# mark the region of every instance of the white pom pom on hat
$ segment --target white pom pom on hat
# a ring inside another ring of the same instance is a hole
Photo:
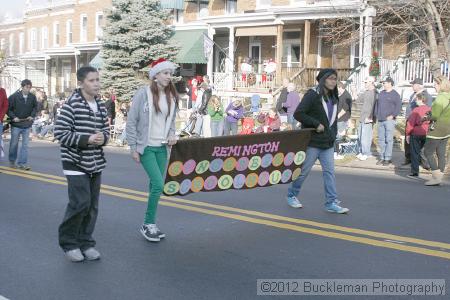
[[[169,70],[173,73],[174,73],[177,67],[177,65],[163,58],[159,58],[159,59],[152,62],[151,64],[151,68],[149,72],[149,76],[151,80],[152,79],[156,76],[155,75],[164,70]]]

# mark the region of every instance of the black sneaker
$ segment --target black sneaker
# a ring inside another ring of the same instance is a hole
[[[157,233],[159,238],[162,239],[166,237],[166,234],[159,230],[158,226],[157,228]]]
[[[381,160],[377,160],[379,161],[375,164],[378,165],[384,165],[384,163],[385,161],[380,159]]]
[[[393,163],[392,162],[391,160],[386,160],[381,164],[384,166],[388,166]]]
[[[405,160],[402,164],[402,166],[405,166],[411,164],[411,160]]]
[[[144,238],[152,242],[159,242],[160,240],[158,229],[155,224],[145,224],[141,227],[140,231]]]
[[[408,178],[415,179],[419,179],[419,177],[418,173],[411,173],[407,175]]]

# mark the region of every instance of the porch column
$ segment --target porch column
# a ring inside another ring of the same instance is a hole
[[[303,67],[307,67],[308,63],[309,51],[310,46],[311,30],[311,24],[309,20],[305,20],[304,29],[304,44],[303,63]]]
[[[44,90],[48,95],[49,93],[48,86],[48,82],[47,65],[47,57],[45,57],[44,60],[44,77],[45,75],[44,84]]]
[[[282,73],[281,75],[282,69],[282,59],[283,45],[282,41],[283,35],[283,24],[282,26],[281,24],[277,26],[277,35],[276,54],[276,80],[277,84],[280,84],[282,80]]]
[[[369,74],[369,66],[371,61],[372,53],[372,42],[373,30],[372,23],[373,17],[377,16],[376,15],[376,11],[373,7],[369,7],[364,11],[363,16],[365,17],[364,28],[364,35],[363,60],[367,66],[363,75],[367,77]]]
[[[213,78],[213,73],[214,49],[214,45],[213,48],[209,55],[207,65],[207,74],[211,81]],[[213,28],[209,28],[208,31],[208,36],[213,42],[214,38],[215,31]]]
[[[322,47],[322,38],[320,34],[320,32],[317,41],[318,39],[317,43],[318,42],[317,48],[318,46],[317,55],[317,68],[321,68],[321,63]]]
[[[359,50],[358,57],[358,61],[360,64],[363,60],[363,54],[364,36],[364,17],[362,16],[360,16],[359,27],[359,47],[358,52]]]
[[[228,55],[228,59],[226,60],[226,64],[227,82],[227,87],[228,91],[233,89],[233,81],[234,63],[235,59],[234,54],[235,43],[234,41],[235,37],[234,33],[235,27],[230,25],[229,30],[229,38]]]
[[[364,43],[363,60],[366,65],[364,77],[367,77],[369,74],[369,68],[368,68],[370,64],[372,55],[372,17],[368,16],[365,18],[364,35]]]

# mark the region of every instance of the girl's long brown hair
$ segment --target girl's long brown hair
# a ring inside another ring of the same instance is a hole
[[[168,110],[169,112],[166,118],[170,115],[171,108],[172,97],[174,97],[175,107],[178,107],[179,97],[179,96],[173,83],[170,81],[168,85],[164,88],[164,91],[168,105]],[[152,81],[150,88],[153,98],[153,104],[157,113],[161,113],[161,110],[159,104],[159,89],[156,81]]]

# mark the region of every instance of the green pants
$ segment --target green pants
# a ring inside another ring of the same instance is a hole
[[[149,190],[148,205],[145,220],[145,224],[155,224],[156,213],[159,200],[164,188],[164,176],[167,163],[167,146],[153,147],[147,146],[144,151],[140,158],[141,163],[147,174],[150,180],[149,186]]]

